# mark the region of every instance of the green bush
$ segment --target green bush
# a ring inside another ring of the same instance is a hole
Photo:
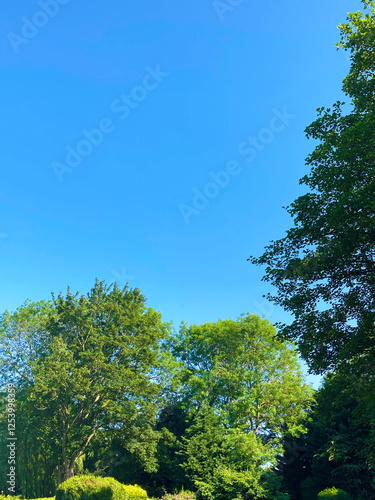
[[[321,500],[328,500],[332,499],[337,500],[350,500],[350,495],[343,490],[339,489],[332,487],[334,488],[327,488],[319,493],[318,495],[318,499]]]
[[[147,499],[147,492],[139,486],[137,485],[123,485],[128,496],[129,500],[143,500]]]
[[[7,495],[1,495],[0,493],[0,500],[21,500],[22,498],[21,496]],[[40,498],[34,500],[55,500],[55,497],[51,497],[47,498]]]
[[[112,478],[106,477],[105,478],[91,475],[86,475],[82,476],[77,476],[63,482],[56,491],[56,500],[143,500],[147,499],[147,492],[136,485],[124,485]]]
[[[61,483],[56,492],[56,500],[86,500],[90,499],[95,500],[110,500],[115,498],[112,490],[113,486],[105,479],[100,477],[85,475],[87,476],[76,476]],[[127,500],[127,497],[124,491],[124,497],[117,497],[122,500]]]
[[[7,495],[1,495],[0,493],[0,500],[21,500],[22,498],[21,496]],[[47,498],[40,498],[34,500],[55,500],[55,497],[51,497]]]
[[[196,494],[190,491],[187,491],[183,490],[178,493],[174,494],[167,494],[163,495],[161,500],[195,500],[196,498]]]

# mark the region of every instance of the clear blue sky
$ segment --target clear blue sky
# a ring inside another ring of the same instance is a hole
[[[67,286],[86,294],[96,277],[111,282],[115,280],[139,287],[151,305],[178,326],[182,320],[197,323],[237,316],[246,311],[266,315],[273,323],[286,316],[261,298],[270,288],[260,281],[264,271],[247,262],[248,255],[259,255],[269,240],[281,237],[292,222],[282,208],[302,193],[297,181],[307,170],[303,161],[314,146],[304,136],[304,129],[316,116],[315,109],[341,99],[341,82],[349,67],[348,58],[333,46],[340,36],[336,26],[361,5],[359,0],[271,0],[265,3],[258,0],[191,0],[187,2],[173,0],[85,1],[9,0],[3,4],[0,19],[1,47],[1,151],[2,176],[0,186],[0,308],[13,310],[26,300],[50,299],[50,292],[65,292]]]

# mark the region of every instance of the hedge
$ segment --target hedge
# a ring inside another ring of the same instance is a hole
[[[56,500],[147,500],[147,492],[137,485],[124,485],[120,483],[113,478],[105,477],[106,478],[90,475],[76,476],[61,483],[56,492]]]
[[[23,498],[20,496],[9,495],[3,496],[5,495],[0,495],[0,500],[20,500]],[[55,497],[51,497],[47,498],[43,497],[45,498],[40,498],[34,500],[55,500]]]
[[[128,495],[129,500],[143,500],[147,499],[147,492],[139,486],[137,485],[123,485],[124,488]]]
[[[330,499],[339,500],[349,500],[351,499],[350,495],[343,490],[339,489],[332,487],[334,488],[328,488],[322,491],[318,494],[318,499],[321,500],[332,500]]]

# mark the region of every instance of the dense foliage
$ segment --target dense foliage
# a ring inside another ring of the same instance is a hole
[[[316,495],[321,491],[327,488],[336,487],[348,492],[353,499],[360,500],[369,500],[375,497],[375,472],[373,464],[374,450],[374,439],[371,422],[368,416],[362,409],[361,402],[346,374],[339,372],[334,375],[329,375],[315,396],[316,403],[311,412],[311,419],[307,424],[308,432],[299,438],[287,438],[283,446],[287,451],[280,460],[279,465],[280,472],[284,478],[284,483],[293,499],[316,500]]]
[[[308,192],[295,200],[287,210],[294,219],[294,227],[288,230],[285,237],[270,244],[260,258],[253,259],[254,263],[267,265],[265,279],[276,287],[278,293],[269,298],[295,315],[291,325],[282,325],[281,333],[285,338],[297,340],[301,354],[317,374],[336,367],[344,360],[365,357],[374,361],[375,337],[375,104],[375,2],[362,0],[367,12],[350,14],[347,23],[341,25],[341,48],[351,52],[351,66],[349,74],[345,79],[343,89],[352,102],[349,111],[344,114],[342,103],[338,102],[330,108],[320,108],[317,120],[306,129],[307,136],[319,142],[306,161],[312,170],[299,181],[308,188]]]
[[[18,496],[12,495],[0,495],[0,500],[21,500],[22,497],[17,495]],[[42,498],[38,498],[34,500],[55,500],[55,497],[46,497]]]
[[[267,494],[267,486],[262,479],[266,470],[276,463],[276,456],[282,452],[281,438],[284,434],[297,435],[304,431],[305,411],[311,401],[311,390],[304,383],[295,351],[276,338],[276,331],[269,322],[249,313],[236,321],[227,320],[199,325],[183,326],[178,336],[173,339],[172,352],[183,363],[181,373],[181,402],[194,417],[192,425],[187,429],[181,449],[181,454],[184,459],[182,465],[190,479],[204,498],[213,499],[248,497],[261,498]]]
[[[318,500],[350,500],[351,497],[344,491],[336,488],[327,488],[319,493],[318,496]]]
[[[160,349],[169,327],[161,322],[159,313],[145,307],[145,300],[138,290],[120,289],[116,286],[108,287],[97,281],[93,289],[85,296],[78,297],[69,291],[65,298],[61,295],[50,303],[26,304],[13,314],[7,312],[1,316],[0,329],[2,335],[0,345],[3,385],[12,381],[17,388],[17,432],[25,437],[18,445],[18,475],[24,495],[48,493],[54,489],[54,484],[73,476],[74,470],[80,467],[93,439],[98,435],[109,443],[114,435],[123,442],[125,447],[139,458],[146,470],[156,469],[155,456],[157,437],[154,429],[161,396],[157,376],[162,365]]]
[[[276,338],[274,326],[251,313],[238,319],[200,325],[182,326],[178,334],[169,337],[170,326],[162,322],[160,314],[145,306],[145,299],[137,289],[109,287],[98,281],[86,296],[68,293],[49,302],[27,303],[12,314],[6,311],[0,318],[1,333],[0,344],[2,385],[11,382],[16,388],[16,418],[18,435],[25,437],[17,445],[17,491],[29,497],[54,494],[56,486],[65,480],[57,491],[59,498],[68,486],[81,485],[78,474],[90,472],[98,476],[95,487],[99,496],[110,494],[101,490],[99,476],[112,476],[123,483],[138,483],[161,496],[164,490],[193,489],[205,498],[267,498],[270,491],[282,493],[282,485],[270,473],[282,449],[282,439],[285,434],[297,436],[305,431],[304,421],[312,396],[310,387],[305,385],[294,349]],[[2,416],[0,438],[5,450],[7,437],[7,423]],[[4,488],[7,465],[4,459],[1,465]],[[4,390],[1,402],[6,405]]]
[[[341,37],[338,48],[349,51],[351,62],[350,71],[343,83],[343,90],[350,101],[345,107],[343,102],[337,102],[330,108],[318,108],[318,118],[306,129],[307,137],[315,140],[317,145],[307,159],[307,165],[312,169],[299,182],[307,188],[306,193],[295,200],[287,209],[295,223],[282,239],[271,242],[260,257],[251,259],[255,264],[267,265],[264,279],[276,287],[277,292],[268,298],[294,315],[291,324],[279,324],[279,338],[297,342],[299,351],[313,373],[329,375],[317,397],[317,405],[312,415],[308,433],[300,439],[288,439],[283,446],[290,446],[279,463],[279,469],[293,499],[315,500],[318,492],[326,488],[340,487],[356,499],[369,499],[375,496],[374,468],[375,428],[375,153],[375,1],[362,0],[364,11],[349,14],[347,22],[340,25]]]
[[[147,492],[138,486],[128,485],[124,485],[109,476],[104,478],[91,475],[85,475],[71,478],[62,483],[58,488],[56,494],[56,500],[147,500]]]
[[[163,495],[161,500],[194,500],[196,499],[196,495],[194,492],[182,490],[181,492],[173,494],[167,494]]]

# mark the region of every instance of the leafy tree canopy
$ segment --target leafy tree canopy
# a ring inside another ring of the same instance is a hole
[[[172,339],[171,349],[174,354],[183,364],[181,372],[181,393],[192,411],[198,411],[204,401],[217,410],[228,427],[234,426],[243,428],[247,432],[253,432],[257,435],[269,435],[275,433],[288,426],[291,433],[301,431],[299,424],[311,395],[311,388],[305,384],[296,353],[292,345],[288,345],[276,337],[276,330],[270,322],[256,315],[248,314],[237,319],[220,320],[216,323],[206,323],[202,325],[183,325],[178,336]]]
[[[346,23],[340,25],[341,39],[337,46],[350,52],[351,62],[350,72],[344,80],[343,89],[351,101],[350,110],[345,115],[342,102],[335,103],[332,108],[319,108],[317,119],[306,130],[307,137],[315,139],[319,143],[306,160],[312,170],[299,181],[310,190],[295,200],[287,209],[295,223],[282,239],[270,243],[261,257],[251,259],[253,263],[267,265],[264,279],[276,286],[277,294],[268,296],[271,300],[293,314],[295,320],[289,325],[279,325],[282,338],[297,341],[301,353],[313,372],[322,373],[337,366],[343,361],[363,357],[374,359],[375,343],[375,1],[363,0],[364,12],[350,13]]]
[[[161,314],[145,306],[145,299],[138,290],[106,286],[104,282],[96,281],[95,285],[87,295],[74,295],[68,290],[66,296],[53,297],[52,303],[27,304],[12,314],[6,312],[1,316],[0,327],[1,335],[0,349],[3,376],[17,384],[19,411],[28,415],[30,423],[38,419],[39,425],[26,431],[42,433],[34,438],[50,443],[50,455],[56,462],[60,479],[72,477],[78,459],[83,455],[97,436],[105,434],[107,446],[111,436],[116,435],[121,437],[127,450],[139,457],[145,468],[154,471],[156,467],[155,455],[157,436],[154,430],[157,412],[160,408],[160,390],[158,379],[161,366],[161,346],[169,331],[169,325],[161,322]]]
[[[183,325],[177,337],[172,340],[171,350],[181,362],[181,402],[195,418],[187,431],[182,450],[184,461],[183,465],[189,477],[205,498],[263,498],[267,490],[261,480],[266,470],[275,464],[276,455],[282,451],[281,439],[284,434],[298,435],[304,432],[304,421],[313,391],[304,382],[295,350],[276,338],[276,330],[269,322],[249,313],[236,321],[231,319],[200,325]]]
[[[333,374],[328,374],[322,386],[316,394],[317,404],[312,413],[312,419],[308,425],[309,431],[301,438],[304,448],[299,459],[309,477],[303,481],[303,487],[311,492],[312,498],[316,498],[316,494],[324,488],[336,486],[350,493],[351,497],[361,500],[374,497],[374,449],[371,428],[371,419],[368,412],[364,412],[358,391],[362,382],[351,379],[349,372],[342,370]],[[284,475],[288,477],[289,484],[296,471],[296,461],[284,469]]]

